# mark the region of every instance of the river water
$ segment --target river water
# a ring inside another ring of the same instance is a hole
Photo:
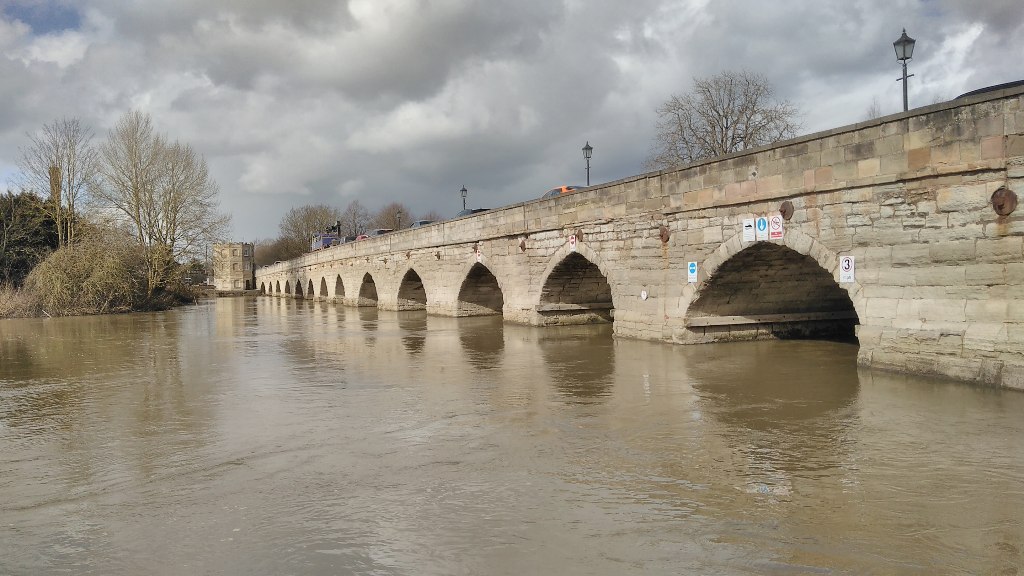
[[[1024,559],[1024,394],[856,369],[855,345],[797,341],[685,346],[615,339],[607,326],[540,328],[503,325],[498,318],[448,318],[264,298],[218,300],[160,314],[0,321],[0,574],[370,574],[374,575],[605,574],[1020,574]]]

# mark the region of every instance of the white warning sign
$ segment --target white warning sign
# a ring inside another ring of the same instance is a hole
[[[854,256],[841,256],[839,266],[840,270],[839,279],[839,283],[851,283],[855,282],[855,263]]]
[[[755,219],[751,218],[749,219],[744,219],[742,223],[742,243],[755,242]]]

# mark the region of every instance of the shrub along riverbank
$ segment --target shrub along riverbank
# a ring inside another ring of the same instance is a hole
[[[159,310],[194,301],[195,295],[192,289],[179,281],[171,281],[167,286],[148,294],[146,286],[147,262],[142,250],[114,236],[97,235],[70,246],[63,247],[53,252],[30,272],[20,288],[10,284],[0,286],[0,318],[87,315]]]

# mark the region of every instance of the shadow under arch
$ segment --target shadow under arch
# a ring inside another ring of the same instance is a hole
[[[307,288],[305,292],[305,299],[313,300],[315,295],[313,280],[310,278],[307,283]]]
[[[403,276],[398,290],[397,305],[398,310],[425,310],[427,305],[426,292],[421,278],[415,270],[411,268]]]
[[[318,296],[322,301],[328,297],[328,289],[327,284],[326,277],[322,277],[320,283]]]
[[[274,293],[280,295],[282,291],[281,288],[280,281],[276,281],[276,287],[272,289]]]
[[[284,293],[289,296],[292,295],[291,285],[290,281],[286,280],[285,282]],[[296,287],[298,287],[297,284],[296,282]]]
[[[457,299],[456,316],[462,317],[473,316],[502,315],[504,304],[503,292],[495,275],[483,263],[475,263],[469,270],[461,285]]]
[[[267,292],[266,291],[266,287],[265,283],[261,282],[259,289],[259,293],[264,296]]]
[[[693,339],[701,342],[790,338],[830,339],[856,342],[855,331],[860,318],[855,301],[860,286],[843,287],[834,279],[839,258],[807,235],[796,231],[788,231],[785,244],[761,241],[745,245],[737,234],[705,260],[700,284],[689,284],[684,288],[683,299],[686,303],[684,323]]]
[[[557,253],[546,271],[537,309],[544,325],[566,324],[611,323],[614,317],[614,306],[612,290],[606,274],[593,251],[579,243],[575,252],[566,247]]]
[[[362,307],[377,307],[378,303],[378,295],[375,283],[373,278],[369,273],[365,273],[360,286],[358,296],[357,306]]]
[[[339,273],[336,277],[335,284],[334,295],[335,299],[339,301],[345,297],[345,291],[344,286],[341,275]]]

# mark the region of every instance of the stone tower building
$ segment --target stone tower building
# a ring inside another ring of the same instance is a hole
[[[250,243],[223,243],[213,245],[213,265],[214,285],[217,291],[236,291],[249,290],[255,288],[255,267],[254,244]]]

